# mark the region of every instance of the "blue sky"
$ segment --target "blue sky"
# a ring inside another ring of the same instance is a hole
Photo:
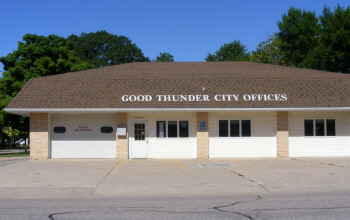
[[[332,9],[339,4],[343,7],[350,5],[348,0],[309,0],[233,0],[229,1],[217,0],[208,1],[204,0],[155,0],[151,1],[131,0],[102,0],[96,1],[80,0],[20,1],[0,0],[2,21],[0,31],[0,56],[5,56],[17,48],[17,41],[22,41],[22,37],[28,33],[47,36],[51,34],[66,37],[73,33],[79,35],[83,32],[87,33],[105,30],[110,33],[126,36],[142,50],[145,56],[154,59],[161,52],[168,52],[174,56],[175,61],[203,61],[207,54],[216,52],[223,44],[239,39],[251,52],[262,40],[266,40],[268,35],[278,31],[276,22],[281,19],[281,15],[286,12],[292,6],[302,9],[313,11],[320,15],[325,4]],[[0,64],[0,72],[4,66]]]

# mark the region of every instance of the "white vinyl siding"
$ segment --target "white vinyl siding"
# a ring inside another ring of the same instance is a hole
[[[50,114],[50,128],[51,150],[51,157],[54,158],[116,158],[116,131],[115,114]],[[62,126],[66,128],[66,133],[54,133],[53,130],[55,126]],[[108,126],[113,127],[113,133],[101,133],[101,127]]]
[[[340,156],[350,156],[350,123],[349,112],[335,111],[323,111],[317,112],[313,111],[307,112],[309,111],[302,112],[297,111],[293,112],[289,112],[288,116],[289,126],[289,157],[298,157],[317,156],[321,157]],[[304,136],[304,119],[335,119],[336,129],[336,136]]]
[[[276,130],[275,113],[274,111],[264,112],[209,112],[209,121],[208,125],[209,131],[209,158],[226,158],[249,157],[277,157],[276,142]],[[251,137],[219,137],[219,120],[251,120]]]
[[[131,120],[148,120],[149,124],[149,158],[197,158],[197,147],[196,134],[197,130],[196,125],[196,112],[156,112],[154,113],[129,113],[129,124]],[[189,125],[189,137],[165,138],[156,138],[156,121],[188,121]],[[131,141],[129,141],[129,147],[130,145],[129,153],[131,153]]]

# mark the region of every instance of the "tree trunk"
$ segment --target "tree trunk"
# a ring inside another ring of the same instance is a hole
[[[16,145],[16,141],[14,137],[12,140],[12,145],[15,150]]]

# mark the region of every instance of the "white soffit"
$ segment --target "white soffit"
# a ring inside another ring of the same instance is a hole
[[[30,113],[52,113],[57,114],[78,113],[82,114],[91,113],[105,113],[128,112],[160,112],[164,111],[169,112],[205,112],[228,111],[335,111],[350,110],[350,107],[321,107],[317,108],[103,108],[87,108],[83,109],[79,108],[75,108],[59,109],[61,108],[53,109],[54,108],[46,109],[42,108],[34,109],[25,109],[5,108],[4,111],[15,114],[29,117]]]

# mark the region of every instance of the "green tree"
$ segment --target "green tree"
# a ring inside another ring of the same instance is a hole
[[[259,44],[256,50],[257,51],[252,51],[252,54],[250,60],[251,62],[264,63],[279,65],[285,65],[284,61],[283,60],[283,56],[282,52],[280,48],[281,40],[278,38],[276,33],[275,33],[266,40]]]
[[[4,112],[4,108],[8,105],[13,98],[26,83],[29,79],[38,77],[58,74],[82,70],[92,68],[92,65],[80,59],[76,52],[72,51],[73,47],[73,44],[64,38],[54,35],[49,35],[48,37],[29,34],[26,34],[23,38],[23,42],[18,42],[18,48],[14,51],[5,57],[1,57],[0,60],[3,63],[5,72],[3,72],[3,76],[0,80],[0,132],[2,132],[1,136],[4,137],[3,129],[8,128],[19,131],[20,135],[28,134],[29,128],[29,122],[28,118]]]
[[[349,6],[345,9],[338,5],[333,12],[328,7],[324,7],[322,15],[319,17],[321,22],[322,28],[318,45],[315,49],[311,51],[305,59],[301,66],[302,67],[329,71],[346,73],[350,73],[350,10]]]
[[[2,131],[8,138],[7,141],[8,139],[8,145],[9,143],[10,145],[9,140],[11,141],[11,145],[14,147],[16,146],[16,142],[19,138],[24,136],[25,137],[29,134],[26,132],[20,132],[19,130],[15,129],[14,129],[11,127],[4,127],[3,126]],[[26,153],[26,149],[25,147],[25,151]]]
[[[205,59],[207,62],[210,61],[249,61],[250,59],[250,54],[246,48],[246,45],[241,44],[241,42],[236,40],[233,42],[231,42],[220,47],[220,49],[213,54],[209,53]]]
[[[156,62],[174,62],[174,56],[168,53],[167,53],[163,52],[165,53],[160,53],[160,55],[156,57],[155,63]]]
[[[319,21],[314,12],[307,11],[298,9],[291,7],[288,11],[288,13],[282,15],[282,20],[278,21],[277,23],[279,30],[277,37],[281,40],[281,44],[279,46],[283,54],[284,63],[288,65],[295,66],[300,66],[300,63],[302,63],[309,52],[313,50],[318,46],[319,38],[321,31],[321,25]]]
[[[128,63],[133,62],[148,62],[150,61],[148,57],[145,57],[140,48],[137,47],[131,40],[124,36],[119,36],[111,34],[105,31],[98,31],[95,33],[83,33],[79,36],[72,34],[66,39],[72,42],[74,46],[74,50],[78,53],[79,58],[90,63],[95,67],[102,67],[108,65],[112,65]]]

